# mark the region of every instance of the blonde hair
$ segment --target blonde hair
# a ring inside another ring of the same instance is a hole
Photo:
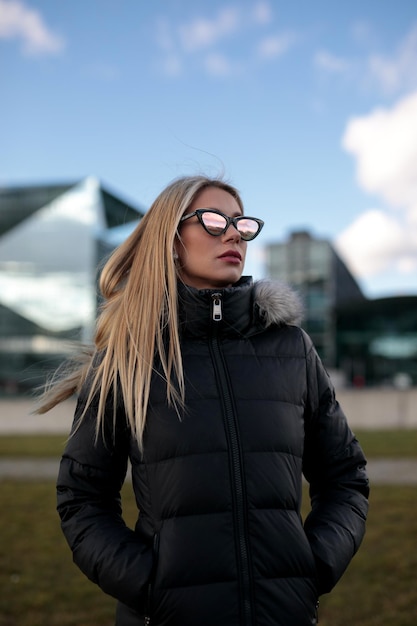
[[[199,193],[206,187],[217,187],[231,194],[236,200],[243,213],[243,207],[238,191],[223,180],[201,176],[189,176],[174,180],[161,192],[134,231],[113,253],[103,268],[98,285],[104,300],[97,320],[94,340],[95,348],[80,354],[63,376],[59,376],[45,392],[37,412],[43,413],[79,391],[89,377],[89,390],[84,412],[98,397],[96,433],[102,428],[108,396],[113,391],[113,420],[115,420],[119,384],[127,418],[132,432],[141,447],[146,420],[155,356],[159,359],[166,384],[167,402],[178,411],[184,405],[185,390],[178,322],[177,295],[178,272],[174,260],[174,243],[179,239],[178,226],[181,218]]]

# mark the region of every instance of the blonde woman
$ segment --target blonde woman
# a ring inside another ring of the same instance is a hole
[[[121,626],[305,626],[317,623],[317,599],[337,583],[362,541],[365,526],[368,490],[364,455],[335,399],[333,387],[308,336],[297,326],[301,308],[292,290],[267,281],[256,283],[242,275],[247,247],[264,226],[261,219],[245,216],[237,189],[220,180],[200,176],[177,179],[161,193],[129,239],[116,250],[102,271],[100,285],[104,303],[98,319],[94,348],[85,360],[47,393],[40,411],[45,411],[75,393],[79,396],[74,423],[61,463],[57,487],[62,528],[80,569],[107,593],[117,598],[116,625]],[[120,497],[129,459],[139,516],[134,531],[123,522]],[[303,473],[310,485],[312,510],[303,524],[300,513]]]

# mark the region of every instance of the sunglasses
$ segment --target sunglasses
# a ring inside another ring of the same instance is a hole
[[[180,223],[194,216],[196,216],[206,232],[213,236],[219,236],[225,233],[232,223],[244,241],[251,241],[259,234],[265,223],[261,219],[244,216],[230,217],[215,209],[200,208],[202,209],[197,209],[193,212],[182,217]]]

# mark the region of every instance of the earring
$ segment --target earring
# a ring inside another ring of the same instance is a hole
[[[174,261],[177,261],[179,257],[177,252],[175,250],[173,253],[173,257]]]

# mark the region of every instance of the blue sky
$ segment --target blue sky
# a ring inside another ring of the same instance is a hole
[[[0,185],[74,181],[93,174],[119,196],[147,208],[162,188],[176,176],[203,172],[212,175],[222,173],[240,189],[247,213],[265,219],[266,225],[260,237],[250,245],[246,270],[257,278],[264,275],[263,246],[286,239],[293,229],[309,229],[315,236],[330,239],[355,274],[367,297],[417,293],[417,3],[413,0],[309,1],[235,0],[71,0],[0,0]]]

